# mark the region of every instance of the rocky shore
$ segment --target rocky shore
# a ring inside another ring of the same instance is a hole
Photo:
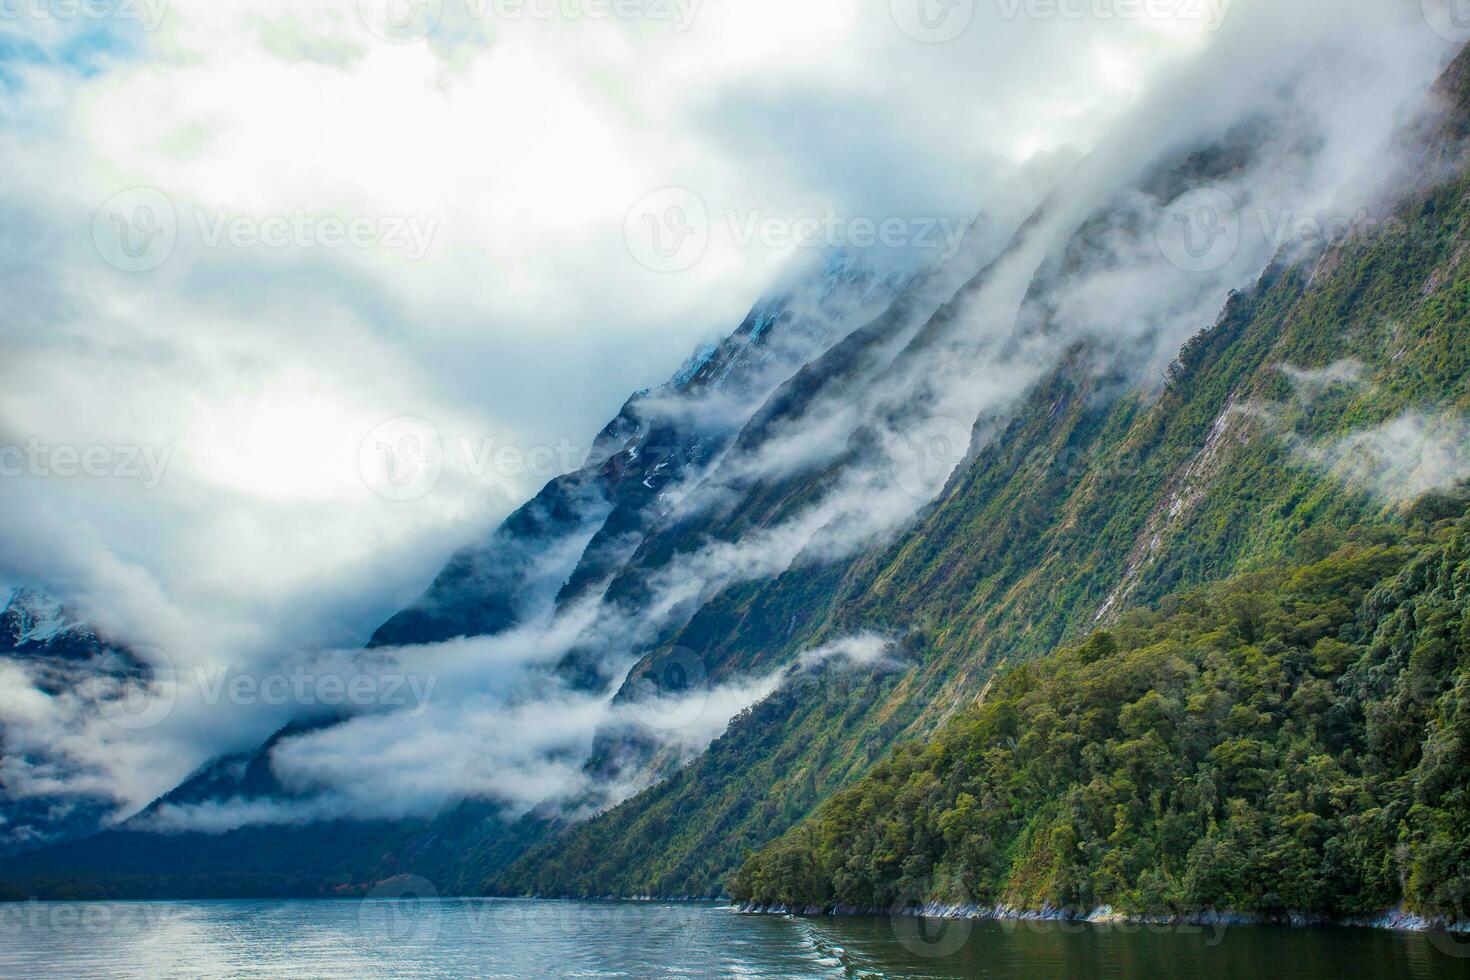
[[[1422,932],[1447,932],[1470,937],[1470,922],[1429,919],[1401,908],[1385,911],[1376,916],[1339,919],[1312,913],[1287,912],[1276,915],[1245,914],[1226,911],[1207,911],[1189,914],[1141,916],[1119,913],[1107,905],[1086,911],[1045,906],[1037,911],[1002,905],[947,904],[933,903],[901,909],[863,909],[846,906],[825,907],[813,905],[799,908],[776,904],[737,903],[735,907],[742,914],[817,916],[883,916],[898,915],[921,918],[1040,922],[1072,922],[1134,925],[1219,927],[1272,925],[1297,927],[1332,926]]]

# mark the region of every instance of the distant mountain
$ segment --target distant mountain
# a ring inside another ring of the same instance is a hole
[[[40,894],[349,893],[398,874],[424,875],[444,893],[742,897],[785,902],[1110,900],[1141,909],[1180,890],[1200,834],[1245,816],[1286,812],[1271,802],[1307,772],[1330,772],[1317,820],[1290,828],[1299,883],[1328,868],[1367,905],[1401,899],[1428,912],[1441,910],[1463,860],[1433,823],[1464,821],[1463,799],[1412,798],[1406,780],[1452,794],[1466,664],[1458,631],[1387,630],[1385,595],[1417,597],[1397,605],[1449,614],[1458,573],[1430,575],[1435,554],[1458,569],[1456,498],[1436,495],[1469,473],[1470,351],[1470,179],[1463,168],[1470,55],[1460,56],[1399,141],[1416,166],[1374,205],[1397,220],[1337,237],[1271,242],[1242,223],[1235,247],[1210,255],[1229,209],[1288,209],[1315,194],[1311,121],[1268,105],[1222,131],[1161,140],[1151,157],[1117,145],[1059,168],[1046,188],[979,222],[959,255],[889,278],[841,258],[775,292],[735,332],[658,389],[636,394],[602,434],[584,467],[553,482],[489,538],[459,553],[420,600],[377,632],[375,649],[493,635],[589,611],[551,677],[618,708],[727,695],[734,718],[709,748],[625,720],[603,726],[580,770],[587,787],[518,815],[494,799],[469,799],[415,820],[245,827],[222,835],[145,833],[142,824],[11,861],[4,874]],[[296,800],[271,770],[270,747],[211,765],[158,804]],[[1178,773],[1119,733],[1169,744],[1188,714],[1196,740],[1172,755],[1192,767]],[[1392,732],[1403,673],[1412,669],[1432,696]],[[1204,644],[1245,676],[1233,690],[1206,691]],[[982,770],[990,753],[1026,753],[1026,786]],[[1059,685],[1080,658],[1098,689],[1080,709]],[[1158,853],[1113,848],[1107,831],[1146,824]],[[1284,840],[1283,824],[1232,828],[1235,844]],[[1190,647],[1161,666],[1136,662],[1166,638]],[[1093,842],[1096,863],[1048,858],[1071,840]],[[1004,831],[1005,852],[980,853],[982,816]],[[1053,735],[1075,749],[1070,768],[1040,750]],[[1176,704],[1143,703],[1177,669]],[[1189,822],[1161,823],[1189,791]],[[1387,821],[1371,835],[1339,830],[1356,821]],[[991,877],[954,883],[972,859]],[[1255,909],[1278,901],[1250,882]],[[1124,782],[1133,759],[1154,768]],[[1259,610],[1243,596],[1270,589]],[[1220,863],[1235,853],[1215,834]]]
[[[0,719],[0,853],[10,853],[96,832],[115,814],[119,802],[107,796],[74,791],[69,787],[85,784],[85,762],[70,758],[57,740],[69,726],[96,723],[119,706],[116,700],[126,696],[128,686],[148,683],[149,667],[127,650],[104,639],[70,607],[34,587],[11,590],[0,616],[0,669],[21,673],[26,687],[67,707],[43,725],[35,720],[45,710],[11,702]]]
[[[750,413],[807,361],[883,310],[908,283],[912,273],[876,270],[851,253],[832,255],[756,305],[732,335],[697,352],[671,380],[657,389],[636,392],[596,438],[587,460],[577,471],[552,480],[535,498],[511,515],[489,539],[460,551],[417,602],[385,623],[370,641],[372,647],[429,644],[457,637],[495,635],[524,619],[531,604],[550,601],[561,608],[606,582],[637,548],[646,529],[667,506],[668,492],[696,470],[716,459]]]
[[[716,459],[752,412],[802,365],[887,308],[897,294],[919,292],[912,268],[875,269],[859,254],[838,253],[799,268],[757,305],[731,335],[698,351],[664,386],[636,393],[596,438],[588,458],[578,470],[555,479],[485,540],[459,551],[419,600],[381,626],[368,646],[376,650],[498,634],[539,614],[564,607],[605,583],[667,507],[670,494],[687,476]],[[270,752],[284,739],[332,726],[335,718],[320,718],[284,729],[258,750],[213,761],[118,830],[27,860],[26,865],[66,879],[113,876],[112,881],[88,893],[170,895],[182,879],[210,894],[316,893],[330,877],[365,880],[393,875],[399,847],[424,857],[426,845],[446,863],[487,833],[508,836],[496,802],[467,801],[444,816],[399,822],[332,820],[309,826],[246,827],[224,833],[156,834],[142,828],[166,808],[230,803],[267,805],[303,801],[303,794],[280,783],[270,763]],[[84,635],[61,628],[22,603],[16,606],[17,637],[46,629],[78,640]],[[74,821],[68,834],[17,838],[16,850],[98,830],[95,821]],[[558,824],[533,822],[526,831],[526,845]],[[134,884],[120,886],[119,873]]]

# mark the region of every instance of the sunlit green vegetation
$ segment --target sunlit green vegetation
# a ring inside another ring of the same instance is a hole
[[[948,724],[933,743],[906,746],[794,831],[750,860],[733,879],[735,896],[764,903],[881,908],[918,901],[1086,910],[1105,905],[1126,913],[1157,914],[1219,910],[1268,914],[1290,910],[1339,916],[1370,915],[1402,904],[1428,915],[1464,916],[1470,878],[1470,521],[1462,519],[1399,535],[1361,531],[1320,561],[1240,576],[1124,617],[1114,628],[1005,674],[982,704]],[[1464,504],[1438,498],[1420,503],[1419,524]]]

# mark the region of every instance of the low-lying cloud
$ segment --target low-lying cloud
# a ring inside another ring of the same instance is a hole
[[[1351,486],[1395,504],[1407,503],[1429,492],[1450,490],[1470,477],[1470,419],[1458,414],[1430,415],[1413,410],[1372,428],[1356,431],[1333,441],[1299,445],[1294,452],[1300,460],[1322,469]]]
[[[167,475],[153,488],[117,478],[14,477],[0,527],[0,578],[44,583],[74,601],[112,637],[167,650],[178,669],[263,674],[339,658],[421,590],[452,550],[483,535],[537,487],[534,478],[449,467],[434,493],[414,502],[376,497],[357,468],[362,442],[387,420],[408,416],[524,448],[586,440],[634,390],[667,378],[696,344],[734,326],[792,253],[717,241],[691,269],[662,277],[634,261],[624,237],[629,207],[653,191],[692,186],[714,214],[757,211],[791,221],[830,209],[873,218],[980,213],[1010,234],[1025,216],[1007,213],[1008,182],[1033,156],[1092,151],[939,332],[784,426],[751,457],[728,456],[678,489],[683,512],[715,511],[742,487],[855,455],[799,512],[734,541],[711,540],[651,571],[638,609],[592,601],[555,616],[547,598],[575,554],[559,554],[537,581],[524,625],[503,636],[388,652],[398,666],[440,678],[427,713],[366,710],[336,726],[283,741],[272,764],[303,800],[161,812],[150,819],[217,828],[331,812],[403,816],[470,794],[524,807],[575,790],[598,727],[618,721],[614,690],[578,693],[559,685],[549,668],[578,645],[592,645],[615,677],[724,587],[847,556],[891,538],[942,492],[980,434],[1074,343],[1124,352],[1137,384],[1153,384],[1186,337],[1210,325],[1229,291],[1249,284],[1272,257],[1270,236],[1245,221],[1222,253],[1174,253],[1158,236],[1181,201],[1137,191],[1150,165],[1247,126],[1247,158],[1205,186],[1214,214],[1340,209],[1381,192],[1373,167],[1449,47],[1405,10],[1367,1],[1236,2],[1218,29],[1033,18],[976,24],[952,45],[924,45],[895,27],[890,5],[870,0],[704,5],[678,34],[618,23],[490,23],[458,9],[422,42],[391,44],[371,35],[348,0],[253,4],[176,0],[154,32],[80,32],[49,20],[25,56],[0,56],[8,93],[0,130],[20,148],[0,203],[18,233],[0,244],[0,277],[15,298],[0,387],[0,444],[169,449]],[[36,782],[74,777],[135,811],[211,757],[251,748],[301,711],[292,705],[215,705],[191,696],[146,735],[115,731],[63,696],[43,701],[21,679],[5,710],[24,737],[61,746],[72,776],[35,772]],[[245,231],[295,227],[287,218],[415,217],[422,249],[263,247],[261,234],[178,235],[165,262],[149,271],[109,266],[93,241],[99,209],[114,193],[152,187],[179,213],[244,216]],[[1392,499],[1462,471],[1463,421],[1411,415],[1306,456]],[[731,681],[679,751],[695,751],[774,680]],[[735,428],[758,401],[718,397],[696,406],[650,402],[650,415],[690,410]],[[1078,253],[1062,251],[1103,204],[1112,209]],[[882,663],[869,640],[841,656]]]

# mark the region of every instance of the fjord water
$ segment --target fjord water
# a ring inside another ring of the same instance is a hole
[[[425,901],[234,901],[143,903],[28,903],[0,906],[0,977],[270,978],[631,977],[731,977],[1080,978],[1141,977],[1244,978],[1445,977],[1470,975],[1470,946],[1449,937],[1367,930],[1259,928],[1175,928],[1045,923],[942,922],[901,918],[799,918],[747,915],[721,905],[467,900]]]

